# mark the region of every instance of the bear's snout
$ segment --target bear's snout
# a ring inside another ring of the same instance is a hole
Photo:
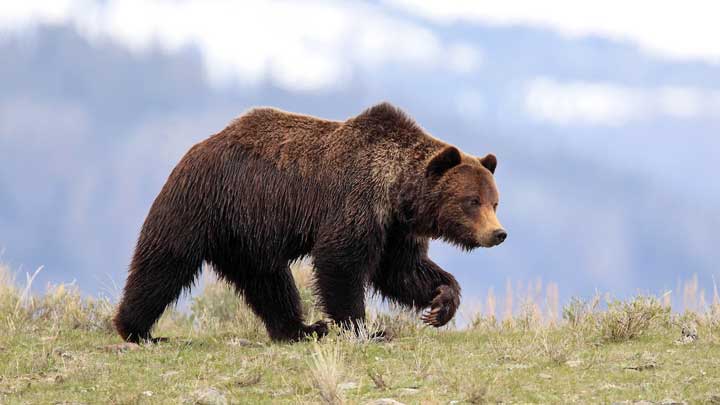
[[[504,242],[507,237],[507,233],[496,217],[494,210],[490,208],[486,208],[481,210],[479,215],[475,223],[475,237],[478,245],[487,248],[496,246]]]
[[[507,232],[503,229],[498,229],[493,232],[494,245],[498,245],[505,241],[507,237]]]
[[[489,248],[499,245],[505,241],[507,237],[507,233],[504,229],[500,227],[493,230],[489,230],[482,233],[482,236],[478,236],[478,245],[482,247]]]

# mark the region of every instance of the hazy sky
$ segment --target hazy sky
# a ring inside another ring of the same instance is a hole
[[[484,55],[481,42],[471,38],[445,38],[440,28],[458,24],[498,27],[531,27],[547,29],[570,38],[599,37],[636,46],[640,52],[677,62],[700,61],[715,65],[720,64],[720,26],[715,18],[720,12],[720,4],[713,1],[668,2],[636,1],[579,2],[575,1],[508,1],[479,5],[474,1],[452,1],[389,0],[377,3],[313,1],[275,1],[211,2],[195,0],[179,1],[39,1],[31,0],[19,2],[4,2],[0,7],[0,25],[6,33],[24,32],[40,24],[66,24],[74,27],[92,42],[110,38],[136,51],[158,46],[171,51],[193,46],[201,51],[210,81],[219,87],[234,82],[256,84],[268,78],[287,90],[316,91],[343,86],[357,69],[374,70],[393,64],[443,72],[470,74],[482,71]],[[641,88],[605,81],[563,81],[538,76],[528,80],[525,92],[527,112],[534,118],[560,124],[577,121],[597,125],[620,125],[630,120],[651,119],[658,114],[681,118],[720,114],[720,93],[692,86],[664,86]]]
[[[483,294],[490,285],[500,290],[508,278],[524,283],[535,278],[558,282],[563,296],[589,294],[596,289],[623,292],[671,288],[696,272],[705,283],[718,276],[717,230],[720,220],[720,185],[717,181],[720,119],[720,3],[709,1],[671,2],[506,1],[502,2],[393,0],[368,2],[282,1],[29,1],[0,3],[0,147],[0,246],[3,260],[24,271],[45,264],[44,282],[76,280],[89,292],[95,292],[111,281],[121,285],[136,234],[151,202],[175,162],[194,143],[222,128],[229,120],[253,105],[270,105],[342,120],[383,99],[405,107],[426,129],[476,155],[493,152],[499,155],[498,181],[502,197],[500,214],[511,236],[503,247],[466,254],[442,244],[433,244],[433,256],[462,280],[468,296]]]

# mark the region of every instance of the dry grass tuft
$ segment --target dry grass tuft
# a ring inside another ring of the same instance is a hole
[[[389,302],[384,309],[377,303],[371,301],[368,313],[370,327],[376,330],[385,332],[388,337],[392,339],[416,336],[429,327],[421,322],[417,312],[411,309],[405,308]]]
[[[603,340],[611,342],[620,342],[637,338],[648,332],[653,326],[657,326],[659,323],[670,324],[670,308],[662,305],[658,299],[653,297],[639,296],[629,301],[618,301],[616,300],[608,302],[608,309],[600,315],[598,328],[600,335]]]
[[[538,352],[544,355],[551,364],[556,365],[560,365],[566,363],[576,348],[573,344],[570,336],[563,334],[551,333],[551,328],[543,328],[538,331],[535,347],[536,345],[538,348]]]
[[[320,397],[323,403],[330,404],[341,404],[345,402],[339,386],[345,373],[345,369],[341,352],[340,346],[337,342],[326,345],[315,344],[313,353],[309,362],[309,366],[312,379]]]
[[[21,288],[16,285],[15,278],[6,265],[0,265],[0,318],[7,330],[14,331],[29,327],[33,324],[41,324],[54,330],[79,329],[89,331],[98,331],[105,332],[113,330],[111,320],[113,313],[113,306],[109,299],[103,297],[99,298],[83,297],[78,288],[75,284],[69,284],[49,285],[43,295],[32,295],[32,283],[42,267],[38,268],[32,275],[27,274],[25,286]]]
[[[594,335],[597,328],[599,315],[600,295],[596,294],[591,300],[584,300],[574,297],[563,309],[563,320],[571,336],[578,342],[586,341],[590,336]]]
[[[351,343],[364,345],[384,339],[385,331],[382,321],[377,318],[371,318],[367,321],[360,321],[355,329],[344,328],[338,328],[338,335],[340,339]]]
[[[487,397],[488,395],[488,385],[484,384],[475,385],[467,389],[467,396],[466,401],[471,404],[484,404],[489,402]]]

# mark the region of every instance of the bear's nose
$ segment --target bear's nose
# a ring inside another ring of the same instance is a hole
[[[507,232],[503,229],[498,229],[493,232],[493,237],[495,241],[495,244],[498,245],[502,243],[507,237]]]

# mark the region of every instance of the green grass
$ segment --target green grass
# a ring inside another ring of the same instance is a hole
[[[577,302],[564,308],[564,321],[549,326],[526,312],[498,324],[493,318],[476,318],[469,330],[433,329],[419,325],[414,315],[397,311],[373,315],[368,328],[386,327],[396,336],[390,342],[372,342],[335,329],[325,340],[286,344],[270,343],[261,325],[225,285],[212,283],[193,303],[189,315],[170,311],[159,323],[155,335],[170,337],[167,342],[137,346],[123,345],[108,323],[114,309],[107,300],[85,300],[73,288],[55,287],[42,296],[28,297],[0,272],[0,403],[320,403],[367,403],[383,397],[406,403],[530,403],[600,403],[671,400],[690,403],[720,401],[720,319],[717,306],[702,314],[675,315],[653,298],[639,297],[629,302],[613,302],[601,311],[596,302]],[[303,295],[307,312],[313,320],[320,317],[303,280]],[[697,332],[698,338],[679,342],[683,328]]]

